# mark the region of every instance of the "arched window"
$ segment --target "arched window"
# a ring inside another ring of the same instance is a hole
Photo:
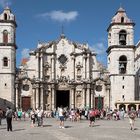
[[[123,55],[123,57],[122,55],[119,59],[119,73],[121,74],[125,74],[126,73],[127,61],[127,57]]]
[[[24,86],[23,84],[23,90],[25,91],[29,91],[29,85],[25,84]]]
[[[7,15],[8,14],[4,13],[4,20],[7,20]]]
[[[122,45],[126,45],[126,38],[127,34],[125,30],[121,30],[119,33],[119,44]]]
[[[8,65],[8,59],[9,58],[5,57],[3,59],[3,66],[7,67]]]
[[[81,75],[81,69],[79,67],[77,70],[77,75]]]
[[[8,43],[8,32],[9,31],[5,30],[3,32],[3,43],[6,44]]]
[[[108,64],[110,64],[110,56],[108,59]]]
[[[124,17],[121,17],[121,23],[124,23]]]

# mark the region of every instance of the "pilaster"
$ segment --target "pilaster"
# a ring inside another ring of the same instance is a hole
[[[39,108],[39,84],[36,84],[36,108]]]

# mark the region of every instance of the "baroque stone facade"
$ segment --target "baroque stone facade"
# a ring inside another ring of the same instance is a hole
[[[3,102],[0,106],[7,106],[6,101],[12,102],[15,106],[16,109],[21,108],[24,110],[28,110],[30,108],[37,108],[41,106],[44,109],[52,110],[62,105],[65,107],[74,108],[89,108],[96,107],[100,109],[104,108],[107,109],[123,108],[127,111],[132,105],[136,109],[140,108],[139,96],[140,98],[139,89],[139,70],[140,66],[139,63],[140,59],[139,54],[140,42],[135,47],[134,40],[134,22],[128,18],[124,9],[120,7],[112,19],[107,31],[108,31],[107,68],[103,67],[96,59],[96,53],[90,50],[89,45],[82,43],[78,43],[70,40],[62,33],[58,39],[50,42],[38,42],[37,48],[30,52],[30,57],[22,60],[22,64],[16,71],[15,66],[15,56],[16,52],[15,35],[16,22],[14,16],[9,8],[5,8],[3,12],[0,16],[0,27],[1,32],[0,37],[0,58],[1,58],[0,65],[0,74],[3,80],[0,79],[0,96]]]
[[[81,44],[68,40],[64,34],[62,34],[58,40],[46,43],[47,42],[39,42],[37,48],[33,51],[30,52],[30,57],[25,64],[20,67],[18,76],[17,81],[18,86],[17,87],[17,95],[21,95],[17,103],[22,100],[28,96],[31,101],[31,107],[36,108],[40,106],[46,109],[53,109],[58,107],[62,105],[65,107],[75,108],[90,108],[96,105],[94,104],[95,88],[95,83],[102,84],[100,83],[107,82],[103,78],[99,77],[100,72],[98,69],[98,64],[96,58],[96,53],[90,50],[87,44]],[[107,88],[103,90],[107,93]],[[28,90],[24,87],[27,86]],[[19,107],[18,103],[16,107]],[[100,94],[98,92],[97,96]],[[21,103],[20,105],[22,107],[23,107]],[[104,92],[101,96],[103,96]],[[105,105],[108,106],[108,104]]]

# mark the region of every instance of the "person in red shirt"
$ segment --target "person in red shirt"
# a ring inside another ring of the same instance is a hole
[[[89,113],[89,118],[90,122],[89,126],[92,127],[93,127],[95,120],[95,118],[96,114],[95,109],[92,108]]]

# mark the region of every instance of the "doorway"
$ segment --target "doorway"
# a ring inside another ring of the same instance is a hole
[[[27,110],[31,108],[31,98],[29,97],[22,97],[22,110],[25,111],[29,111]]]
[[[104,98],[100,96],[96,97],[95,98],[95,108],[99,110],[102,110],[104,107]]]
[[[69,90],[64,90],[60,91],[62,90],[57,90],[56,95],[56,108],[61,106],[65,107],[69,107],[70,97]]]

